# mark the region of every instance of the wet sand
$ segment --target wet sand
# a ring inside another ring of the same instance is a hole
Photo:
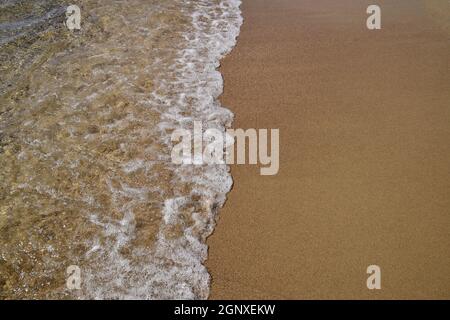
[[[211,299],[282,299],[341,298],[384,299],[450,298],[450,78],[449,67],[450,45],[448,34],[420,0],[376,1],[382,7],[382,30],[370,32],[366,27],[366,8],[373,1],[329,0],[282,1],[245,0],[242,7],[245,20],[236,49],[221,63],[226,87],[221,101],[236,114],[235,128],[280,128],[280,172],[274,177],[260,176],[257,166],[232,166],[234,187],[220,216],[217,228],[207,242],[210,246],[207,266],[213,277]],[[366,268],[373,264],[380,265],[382,274],[382,290],[368,290]]]

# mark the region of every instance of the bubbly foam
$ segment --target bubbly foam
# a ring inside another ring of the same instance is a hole
[[[227,165],[176,165],[171,162],[171,132],[178,128],[192,129],[195,121],[202,121],[203,128],[215,128],[223,132],[232,124],[233,114],[219,103],[218,99],[223,89],[222,75],[217,71],[220,61],[234,46],[242,23],[239,0],[196,1],[174,0],[131,0],[123,3],[104,0],[80,1],[83,20],[81,34],[67,35],[72,46],[55,55],[30,74],[25,91],[18,88],[0,102],[0,189],[2,201],[0,205],[0,284],[5,284],[0,292],[10,298],[53,298],[68,297],[84,299],[204,299],[208,297],[210,277],[203,264],[207,257],[206,239],[213,230],[218,212],[232,186],[232,179]],[[66,267],[70,265],[77,265],[81,268],[82,286],[80,292],[65,289]]]
[[[203,264],[207,257],[207,248],[205,241],[213,230],[218,209],[225,203],[227,193],[231,188],[233,182],[227,165],[201,166],[170,166],[172,176],[171,183],[175,185],[191,184],[191,190],[187,196],[178,196],[176,191],[174,197],[165,199],[162,211],[163,217],[157,237],[156,246],[151,250],[142,250],[141,254],[150,258],[147,263],[141,265],[146,282],[139,278],[129,286],[130,290],[121,297],[128,298],[185,299],[203,299],[208,297],[210,277]],[[172,147],[170,136],[171,129],[192,127],[194,120],[203,122],[204,127],[224,130],[230,127],[233,117],[230,111],[222,107],[217,100],[223,89],[222,77],[217,70],[221,58],[231,50],[235,43],[242,20],[239,9],[240,1],[221,1],[218,6],[212,5],[207,1],[198,1],[192,14],[192,28],[184,34],[186,47],[177,52],[177,65],[167,65],[168,72],[173,73],[175,80],[171,84],[161,79],[161,86],[169,87],[173,85],[177,86],[176,93],[169,96],[153,94],[155,100],[160,100],[161,121],[158,125],[162,139],[168,150]],[[114,247],[118,252],[121,244],[132,234],[132,215],[130,214],[118,227],[108,226],[106,230],[115,230],[117,242]],[[111,277],[126,274],[130,267],[128,263],[113,251],[109,257],[112,264]],[[171,236],[171,229],[182,224],[182,234],[175,237]],[[127,169],[143,165],[142,161],[135,161],[126,165]],[[104,288],[101,292],[96,292],[93,296],[100,297],[109,296]],[[194,222],[185,224],[186,215]]]

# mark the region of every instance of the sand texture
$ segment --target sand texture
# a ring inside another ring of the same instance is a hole
[[[280,170],[277,176],[260,176],[258,166],[232,166],[234,186],[223,209],[215,233],[207,240],[210,246],[207,266],[213,277],[211,299],[253,299],[264,298],[285,299],[338,298],[385,299],[450,298],[450,75],[449,71],[450,41],[437,9],[430,10],[421,0],[377,1],[382,9],[382,30],[370,31],[366,28],[366,8],[374,1],[330,0],[277,1],[253,0],[243,2],[242,8],[245,21],[236,48],[221,64],[226,87],[221,101],[236,114],[234,128],[280,128]],[[372,264],[380,265],[382,273],[382,290],[368,290],[366,268]]]

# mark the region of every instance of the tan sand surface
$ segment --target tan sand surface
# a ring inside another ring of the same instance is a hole
[[[341,298],[450,298],[450,76],[449,67],[450,47],[449,34],[435,16],[442,10],[427,10],[422,0],[375,1],[333,0],[244,0],[242,8],[245,21],[236,49],[221,63],[226,87],[221,101],[236,113],[235,128],[280,128],[280,171],[275,177],[261,176],[256,166],[243,165],[231,167],[235,185],[221,214],[215,233],[207,240],[210,246],[207,266],[213,277],[211,299],[247,299],[270,298],[280,299]],[[366,6],[376,2],[382,8],[382,30],[370,31],[366,28]],[[382,290],[368,290],[366,268],[372,264],[380,265],[382,273]]]

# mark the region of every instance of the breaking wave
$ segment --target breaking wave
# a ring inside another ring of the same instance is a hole
[[[36,50],[19,64],[20,54],[2,58],[11,65],[18,64],[24,77],[16,78],[12,67],[8,79],[17,79],[1,86],[0,109],[0,281],[1,298],[151,299],[204,299],[208,297],[210,277],[203,264],[207,256],[206,239],[213,230],[218,211],[225,201],[233,182],[227,165],[176,165],[171,162],[171,133],[177,128],[192,128],[194,121],[202,121],[204,128],[216,128],[223,131],[231,125],[234,115],[217,101],[223,89],[222,75],[217,71],[220,60],[234,47],[242,21],[239,0],[191,1],[178,0],[160,1],[133,0],[124,2],[97,1],[80,1],[82,16],[82,31],[73,33],[59,28],[45,29],[30,40],[38,47],[58,42],[51,54]],[[81,290],[69,290],[66,286],[66,267],[77,264],[81,271]],[[8,48],[8,52],[20,51],[23,35],[11,38],[0,43]]]

